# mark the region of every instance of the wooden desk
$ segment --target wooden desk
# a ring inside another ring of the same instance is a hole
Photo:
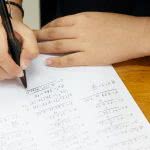
[[[121,63],[119,64],[114,65],[115,68],[117,72],[127,87],[131,94],[134,98],[141,109],[142,110],[149,121],[150,123],[150,57],[145,57],[147,58],[138,59]]]

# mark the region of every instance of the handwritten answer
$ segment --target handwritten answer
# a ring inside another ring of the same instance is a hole
[[[49,68],[44,65],[43,62],[48,56],[42,55],[35,60],[27,72],[28,82],[28,90],[21,89],[15,81],[5,82],[0,83],[0,150],[100,150],[98,149],[107,150],[150,150],[150,125],[124,85],[114,70],[111,66],[105,67],[88,67],[66,68]]]
[[[38,146],[34,138],[34,136],[32,136],[31,131],[28,126],[29,124],[29,122],[24,121],[22,117],[21,119],[18,115],[19,114],[13,114],[15,115],[3,116],[5,117],[0,117],[0,149],[3,150],[39,150],[38,147]]]
[[[131,106],[127,101],[126,97],[124,97],[120,94],[122,93],[118,87],[117,83],[115,80],[111,80],[113,81],[101,82],[97,81],[97,83],[93,83],[91,89],[92,93],[91,95],[87,97],[82,99],[85,104],[85,105],[89,105],[89,107],[93,107],[96,111],[95,115],[96,117],[96,124],[97,126],[96,131],[98,138],[104,139],[103,140],[103,142],[106,143],[106,146],[108,150],[130,149],[132,149],[139,150],[139,146],[142,150],[145,150],[150,149],[150,144],[147,144],[147,145],[143,147],[144,143],[149,143],[150,139],[150,135],[145,135],[145,126],[134,113],[133,109],[131,109]]]
[[[90,136],[88,132],[88,130],[85,126],[80,117],[80,115],[77,109],[73,104],[72,98],[73,99],[72,93],[71,93],[65,88],[65,84],[63,80],[61,78],[60,80],[54,81],[32,89],[28,90],[27,89],[27,94],[33,99],[30,103],[29,108],[28,106],[24,107],[28,110],[33,109],[37,116],[40,117],[46,117],[47,123],[49,127],[48,126],[47,132],[49,137],[49,141],[50,145],[57,149],[74,150],[79,149],[79,150],[83,150],[87,148],[93,144],[94,146],[94,142]]]

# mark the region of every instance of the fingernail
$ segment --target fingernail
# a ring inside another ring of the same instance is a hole
[[[46,65],[50,66],[51,64],[52,66],[52,60],[48,59],[46,61]]]
[[[19,78],[24,76],[24,74],[22,70],[21,72],[18,76]]]
[[[31,61],[32,60],[24,60],[21,65],[21,66],[23,70],[27,69]]]

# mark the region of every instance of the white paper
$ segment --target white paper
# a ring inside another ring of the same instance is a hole
[[[18,81],[5,81],[0,83],[0,150],[101,150],[150,150],[150,125],[122,82],[114,70],[112,66],[104,67],[91,67],[57,68],[50,68],[45,66],[44,61],[48,56],[42,55],[37,59],[35,60],[27,72],[28,84],[28,88],[26,91]]]

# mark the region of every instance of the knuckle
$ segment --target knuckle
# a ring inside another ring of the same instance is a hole
[[[57,58],[53,60],[53,62],[54,66],[59,67],[62,65],[62,62],[60,58]]]
[[[74,61],[74,57],[68,56],[67,58],[66,56],[65,64],[69,64],[69,65],[74,63],[75,59]]]
[[[70,66],[74,63],[74,58],[69,56],[66,56],[68,57],[58,59],[55,61],[55,65],[59,67]]]
[[[58,32],[58,30],[56,29],[50,29],[52,30],[48,30],[47,35],[48,39],[54,38],[54,37]]]
[[[55,44],[54,48],[59,51],[61,51],[63,46],[63,42],[59,41],[56,41]]]
[[[63,65],[63,61],[60,59],[58,59],[57,62],[57,66],[62,66]]]
[[[39,51],[37,50],[31,50],[33,51],[29,50],[27,52],[27,56],[26,54],[27,58],[32,59],[36,58],[39,54]]]

